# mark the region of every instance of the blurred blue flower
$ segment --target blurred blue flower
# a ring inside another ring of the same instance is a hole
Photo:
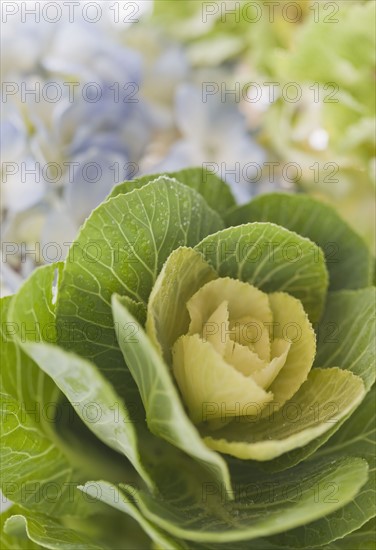
[[[107,196],[114,184],[145,173],[168,171],[206,163],[232,185],[238,200],[246,200],[254,189],[245,170],[250,162],[261,165],[265,159],[265,154],[252,137],[237,104],[222,103],[219,96],[209,96],[207,102],[202,101],[200,76],[190,69],[183,46],[172,42],[146,21],[140,25],[116,24],[109,16],[109,3],[101,2],[102,10],[108,16],[94,25],[79,17],[71,24],[66,17],[55,23],[12,20],[2,35],[2,59],[4,86],[1,153],[5,163],[2,173],[3,240],[14,245],[15,255],[8,254],[5,278],[10,291],[15,291],[20,281],[38,264],[63,259],[80,226],[93,209]],[[52,244],[61,252],[61,256],[42,253]],[[140,2],[140,10],[149,10],[153,2]],[[37,243],[39,252],[33,255],[26,252],[35,249]]]
[[[200,86],[188,83],[177,86],[175,104],[175,115],[177,128],[180,133],[180,137],[171,147],[169,152],[163,160],[153,167],[153,172],[173,171],[190,166],[197,166],[204,165],[224,179],[231,185],[235,195],[239,202],[248,200],[253,190],[248,176],[250,163],[261,167],[266,158],[264,150],[250,137],[245,121],[236,104],[229,102],[221,102],[221,95],[209,95],[204,103]]]
[[[78,20],[73,24],[63,20],[53,25],[19,23],[12,26],[13,35],[21,36],[22,52],[9,44],[9,30],[2,39],[2,51],[9,52],[4,64],[3,78],[6,84],[3,106],[1,155],[4,163],[2,171],[2,208],[5,215],[4,238],[10,242],[25,238],[26,243],[64,242],[73,238],[79,226],[95,207],[106,197],[113,185],[136,174],[146,147],[150,140],[154,125],[151,109],[140,95],[142,76],[142,58],[139,53],[115,41],[104,27]],[[26,268],[26,261],[17,265],[21,271]],[[41,257],[39,261],[44,262],[47,258]],[[15,228],[24,227],[22,232]]]

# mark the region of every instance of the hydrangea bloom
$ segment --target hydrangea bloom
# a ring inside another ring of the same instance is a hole
[[[213,161],[219,172],[229,170],[228,180],[234,184],[240,198],[248,197],[250,189],[245,187],[241,175],[234,176],[230,173],[236,163],[241,167],[252,159],[259,163],[264,157],[262,150],[254,144],[236,105],[224,105],[212,97],[207,104],[202,102],[198,85],[186,83],[198,80],[190,71],[183,49],[165,38],[145,20],[132,27],[111,24],[107,19],[93,25],[77,16],[73,24],[64,19],[54,25],[42,20],[37,26],[30,17],[25,23],[11,19],[3,38],[4,74],[8,83],[3,122],[3,157],[7,164],[3,172],[3,206],[5,210],[4,241],[11,243],[4,259],[16,270],[13,274],[5,267],[6,278],[11,288],[37,264],[62,259],[79,226],[116,183],[142,173],[159,170],[172,170],[189,165]],[[22,49],[27,55],[20,55],[19,43],[14,49],[9,42],[15,33],[20,36]],[[49,243],[56,243],[56,249],[46,253],[39,252],[48,248]],[[33,251],[38,242],[37,252],[24,254],[21,243],[25,243],[24,250]],[[29,92],[36,88],[36,96]]]
[[[192,166],[202,165],[208,167],[226,180],[232,187],[238,200],[243,201],[248,199],[252,191],[251,185],[244,169],[252,161],[260,167],[266,158],[265,152],[250,136],[243,117],[233,102],[221,102],[221,95],[210,95],[203,100],[203,86],[186,83],[179,86],[176,92],[175,109],[175,116],[177,127],[180,135],[172,145],[165,158],[159,163],[153,166],[150,171],[155,172],[173,171]]]

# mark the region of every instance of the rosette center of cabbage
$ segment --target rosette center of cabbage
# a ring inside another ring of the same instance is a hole
[[[205,422],[211,429],[217,429],[235,419],[244,420],[267,416],[278,409],[293,396],[307,377],[315,356],[315,334],[300,301],[283,292],[267,294],[248,283],[229,278],[219,278],[205,284],[186,303],[190,318],[189,331],[174,343],[172,350],[174,376],[192,420],[196,425]]]

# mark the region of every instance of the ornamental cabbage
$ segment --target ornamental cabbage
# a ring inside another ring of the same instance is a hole
[[[2,299],[2,442],[1,461],[3,494],[14,504],[2,514],[2,548],[126,549],[219,549],[364,548],[371,543],[375,512],[374,394],[373,337],[373,262],[366,245],[332,208],[308,196],[277,193],[259,196],[238,207],[225,183],[216,176],[197,168],[176,173],[145,177],[118,185],[84,223],[65,262],[37,268],[16,294]]]

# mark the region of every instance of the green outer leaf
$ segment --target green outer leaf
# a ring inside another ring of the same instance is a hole
[[[158,527],[143,516],[135,504],[131,495],[124,494],[118,487],[105,481],[92,481],[78,488],[94,498],[100,498],[101,501],[129,515],[136,520],[139,524],[155,543],[165,550],[178,550],[185,549],[186,546],[176,541]]]
[[[301,300],[311,322],[315,322],[320,318],[325,300],[328,281],[323,252],[311,241],[284,228],[270,223],[251,223],[245,225],[229,228],[207,237],[195,247],[214,268],[222,278],[227,276],[251,283],[265,292],[284,291]]]
[[[148,184],[163,176],[171,177],[167,174],[163,174],[157,173],[159,174],[148,174],[131,180],[127,180],[118,184],[113,187],[106,200],[113,198],[121,194],[126,194],[136,189],[139,189]]]
[[[112,301],[114,318],[119,327],[119,344],[131,372],[138,386],[146,412],[148,426],[152,432],[187,453],[207,468],[215,479],[229,489],[231,485],[226,464],[222,457],[208,448],[203,442],[198,432],[186,415],[176,388],[173,382],[167,366],[143,330],[114,294]],[[134,323],[138,328],[136,340],[131,341],[124,327],[128,327],[129,323]]]
[[[129,459],[137,471],[151,489],[155,485],[141,462],[136,431],[129,415],[121,399],[112,386],[100,373],[94,364],[74,354],[52,345],[30,343],[25,345],[27,352],[45,373],[50,376],[72,404],[77,413],[89,429],[105,444],[124,455]]]
[[[39,267],[24,283],[13,297],[6,297],[2,303],[2,328],[4,347],[4,359],[5,363],[9,362],[9,368],[2,368],[1,377],[2,389],[23,404],[26,409],[31,409],[37,402],[41,407],[52,401],[57,401],[60,393],[54,383],[39,370],[25,355],[20,348],[23,342],[30,341],[43,342],[56,342],[55,308],[53,302],[53,285],[56,273],[61,274],[62,264]],[[48,429],[48,422],[43,426]]]
[[[200,542],[213,542],[222,543],[253,539],[263,536],[286,531],[286,530],[312,521],[342,507],[351,501],[366,480],[368,467],[366,461],[356,458],[347,458],[338,460],[311,462],[303,468],[298,467],[278,475],[263,477],[259,471],[245,467],[244,475],[233,483],[237,498],[229,502],[225,489],[200,476],[200,471],[189,471],[188,467],[171,466],[168,471],[163,472],[163,493],[155,497],[141,490],[136,492],[135,501],[143,515],[175,537]],[[328,484],[336,483],[336,499],[317,499],[317,491],[324,491]],[[277,488],[271,499],[270,486]],[[297,488],[300,494],[296,498]]]
[[[375,544],[375,538],[376,524],[375,517],[362,527],[344,538],[323,546],[315,547],[315,550],[374,550]],[[294,547],[283,547],[279,542],[279,536],[276,536],[274,545],[271,541],[273,539],[253,539],[251,548],[254,550],[281,550],[281,548],[289,548],[289,550],[298,550]],[[227,550],[229,543],[221,544],[216,544],[206,543],[203,545],[189,541],[189,550]],[[244,541],[231,544],[231,550],[250,550],[249,541]],[[306,550],[312,550],[312,547],[306,546]]]
[[[178,337],[188,332],[190,319],[186,304],[193,294],[208,282],[218,277],[215,271],[203,258],[201,254],[190,248],[182,247],[172,252],[162,269],[151,293],[148,304],[148,316],[146,326],[147,334],[156,348],[162,354],[168,365],[171,365],[171,349]]]
[[[373,518],[359,529],[342,539],[339,539],[334,542],[316,547],[315,550],[374,550],[375,544],[376,518]],[[282,546],[279,540],[279,536],[275,536],[275,544],[271,542],[273,538],[269,539],[256,539],[252,540],[252,550],[280,550],[283,548],[287,548],[290,550],[297,550],[296,547],[288,547]],[[211,544],[206,543],[205,546],[198,543],[194,543],[190,542],[189,550],[227,550],[228,544]],[[250,550],[249,542],[245,541],[231,544],[231,550]],[[306,550],[312,550],[313,547],[306,546]]]
[[[223,227],[223,223],[217,214],[210,209],[199,194],[174,180],[166,178],[161,178],[125,195],[119,195],[101,204],[89,217],[71,248],[65,266],[57,302],[57,319],[60,345],[95,362],[121,395],[133,403],[137,400],[138,393],[137,388],[125,364],[117,343],[111,308],[111,294],[116,293],[127,296],[137,301],[146,303],[159,271],[172,250],[182,245],[193,246],[208,234]]]
[[[130,181],[126,181],[115,186],[111,192],[109,198],[122,194],[128,193],[134,189],[138,189],[163,175],[175,179],[181,183],[195,190],[202,195],[205,200],[210,207],[222,215],[235,206],[236,203],[229,186],[221,179],[211,172],[201,167],[183,169],[177,172],[171,172],[164,174],[147,175]]]
[[[54,383],[22,350],[19,344],[32,334],[23,334],[23,328],[36,330],[37,339],[47,336],[54,340],[54,314],[52,300],[52,285],[55,275],[56,266],[50,265],[36,270],[23,285],[15,297],[1,299],[2,318],[1,375],[2,429],[1,463],[2,489],[5,495],[11,500],[51,515],[72,514],[76,512],[85,515],[96,512],[95,507],[89,507],[75,487],[77,483],[86,478],[77,470],[84,458],[70,450],[57,434],[52,418],[56,407],[61,398],[61,393]],[[17,333],[14,341],[10,336],[10,331]],[[48,500],[42,497],[46,494],[50,495]]]
[[[283,193],[273,193],[259,196],[248,203],[234,208],[226,217],[227,225],[237,225],[249,222],[273,222],[308,238],[321,247],[324,252],[330,279],[329,286],[330,290],[349,289],[361,288],[372,284],[373,270],[373,260],[366,244],[363,240],[337,213],[332,207],[309,196]]]
[[[369,479],[352,501],[343,508],[317,521],[285,533],[276,538],[270,539],[282,548],[287,547],[295,550],[309,546],[321,547],[335,539],[343,537],[359,528],[376,515],[376,390],[374,386],[363,402],[342,427],[313,457],[314,460],[325,459],[329,456],[334,459],[345,456],[350,457],[361,457],[368,461],[369,467]]]
[[[41,547],[56,550],[86,550],[89,548],[92,550],[103,550],[104,546],[97,546],[90,538],[71,529],[66,528],[58,521],[39,514],[30,515],[23,512],[8,518],[5,523],[4,530],[7,535],[27,538]],[[35,548],[35,546],[29,546],[29,548]]]
[[[41,426],[42,412],[38,413],[36,420],[26,413],[21,404],[9,395],[1,394],[2,429],[1,440],[2,445],[1,456],[1,474],[2,484],[1,488],[6,497],[24,506],[53,515],[73,513],[84,513],[86,507],[80,495],[76,493],[75,486],[82,477],[77,475],[74,465],[70,464],[62,447],[56,439]],[[47,500],[42,496],[47,494]]]
[[[40,267],[35,270],[30,277],[26,280],[12,300],[9,312],[9,321],[16,324],[17,330],[15,336],[24,341],[30,341],[39,342],[43,341],[51,343],[56,342],[55,309],[53,292],[53,288],[56,277],[60,279],[63,267],[63,263],[58,263]]]
[[[45,266],[37,269],[21,287],[16,295],[12,297],[7,297],[2,300],[2,340],[4,344],[2,351],[4,355],[3,359],[5,366],[1,371],[1,382],[2,390],[8,393],[25,406],[25,410],[31,409],[37,403],[41,406],[52,401],[56,401],[60,393],[53,382],[40,371],[25,355],[20,348],[21,343],[27,341],[43,341],[56,342],[56,331],[52,289],[56,271],[61,272],[62,264]],[[43,426],[48,429],[48,422]]]
[[[3,528],[5,523],[8,518],[15,514],[19,513],[24,510],[17,505],[13,505],[9,508],[0,514],[0,548],[3,550],[20,550],[22,547],[22,550],[40,550],[42,547],[39,545],[26,538],[20,538],[16,536],[7,534],[5,533]]]
[[[375,546],[376,518],[373,518],[361,527],[361,528],[342,539],[339,539],[327,546],[323,547],[323,550],[374,550]]]
[[[292,450],[271,461],[267,461],[262,464],[258,463],[261,469],[267,472],[278,472],[294,466],[298,464],[315,453],[315,451],[327,442],[330,438],[343,424],[349,417],[353,411],[351,411],[348,415],[338,421],[325,433],[312,441],[303,447]]]
[[[124,306],[130,311],[133,316],[140,324],[140,325],[144,326],[146,322],[147,313],[147,309],[144,303],[140,302],[136,302],[127,296],[119,296],[119,299]]]
[[[222,452],[228,452],[240,458],[249,458],[259,460],[268,460],[296,447],[300,447],[329,430],[332,425],[347,415],[359,405],[365,394],[364,386],[361,379],[351,373],[335,368],[323,370],[317,368],[311,371],[306,381],[290,401],[270,417],[254,422],[233,422],[229,425],[211,434],[207,430],[205,440],[209,447]]]
[[[318,327],[318,340],[317,353],[314,366],[323,368],[337,365],[341,368],[349,370],[362,378],[367,391],[375,381],[376,373],[374,366],[374,344],[376,331],[374,309],[376,294],[376,289],[371,287],[358,290],[344,290],[328,294],[326,309]]]

